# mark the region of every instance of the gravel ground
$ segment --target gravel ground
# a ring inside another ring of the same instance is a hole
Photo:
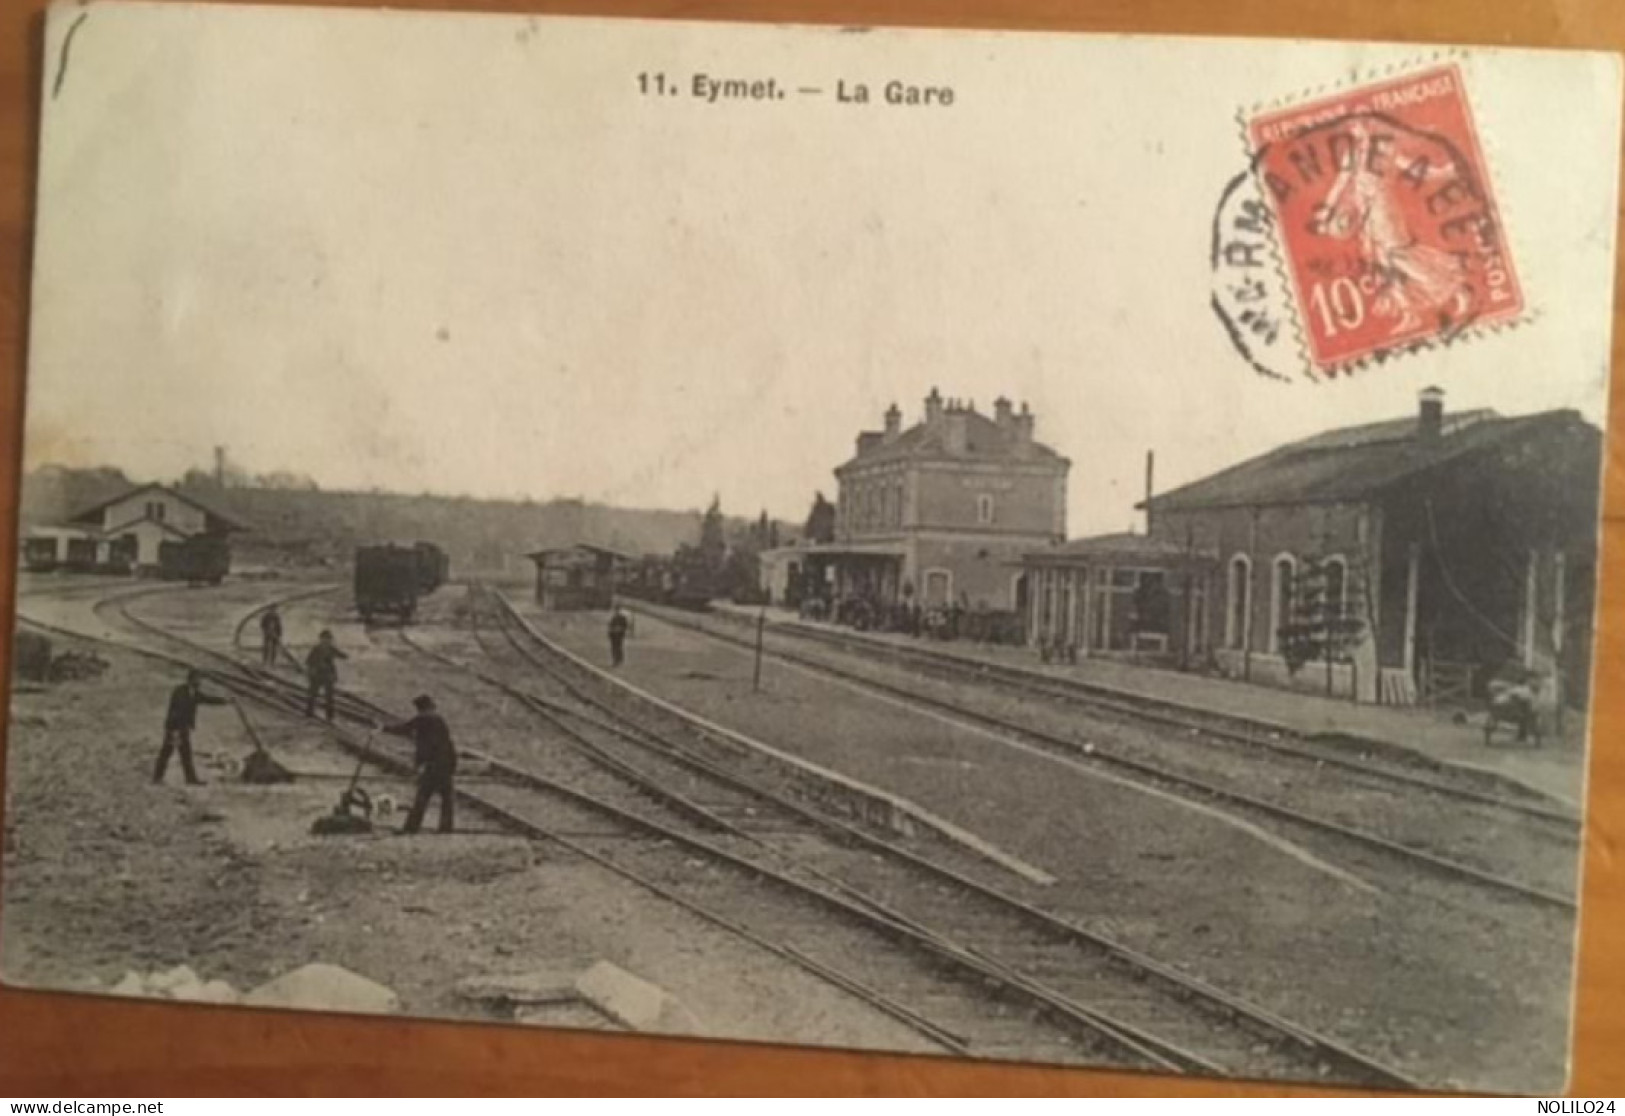
[[[314,838],[307,831],[312,819],[330,809],[350,772],[349,762],[307,726],[252,708],[249,714],[274,754],[302,777],[290,787],[248,787],[229,778],[230,764],[249,750],[248,737],[231,709],[204,709],[196,741],[203,788],[184,788],[173,764],[166,787],[148,781],[172,670],[128,654],[100,649],[112,666],[98,681],[66,684],[14,697],[7,755],[0,975],[18,985],[91,990],[108,987],[129,970],[149,971],[183,963],[244,990],[312,960],[341,965],[396,989],[408,1014],[491,1019],[487,1008],[454,995],[462,978],[540,970],[578,971],[603,958],[669,989],[700,1022],[706,1036],[904,1050],[929,1049],[913,1033],[829,985],[590,864],[493,830],[477,818],[461,819],[482,832],[410,839],[384,833],[359,838]],[[340,640],[357,653],[348,673],[398,701],[433,681],[386,671],[383,655],[343,632]],[[178,608],[215,633],[252,604],[252,592],[191,593]],[[557,1025],[608,1026],[607,1021],[579,1008],[546,1017]],[[405,798],[408,787],[369,774],[366,786]]]
[[[1536,1091],[1558,1087],[1565,1076],[1573,919],[1539,912],[1515,921],[1398,892],[1356,886],[1267,839],[1184,804],[1151,795],[769,661],[763,693],[752,693],[748,653],[640,618],[624,675],[662,696],[780,747],[909,797],[1060,877],[1058,885],[1036,894],[1036,900],[1443,1087]],[[607,660],[602,614],[537,616],[547,632],[597,663]]]
[[[1153,765],[1280,805],[1572,898],[1576,891],[1579,865],[1577,831],[1475,802],[1448,797],[1337,767],[1168,729],[1151,729],[1131,719],[1052,702],[999,687],[924,674],[909,667],[860,658],[804,641],[769,635],[768,649],[782,646],[796,656],[851,670],[856,664],[865,676],[1070,740],[1077,746]],[[684,618],[683,623],[701,622],[735,639],[743,633],[737,624]]]
[[[1030,898],[1442,1086],[1540,1091],[1562,1083],[1571,933],[1559,919],[1510,927],[1490,917],[1357,887],[1258,834],[842,687],[769,662],[765,694],[751,693],[747,655],[640,620],[627,670],[635,682],[768,741],[907,796],[1060,876],[1057,887],[1023,891]],[[461,862],[440,865],[425,877],[416,843],[385,839],[354,844],[355,863],[313,853],[303,828],[336,791],[313,784],[281,823],[289,840],[241,830],[218,787],[190,797],[174,787],[160,792],[174,814],[158,824],[155,805],[138,809],[134,841],[73,825],[88,766],[75,763],[58,770],[70,804],[37,809],[38,816],[67,818],[60,839],[158,849],[127,872],[143,896],[142,928],[125,937],[111,878],[89,867],[107,853],[64,854],[80,887],[63,896],[51,871],[25,861],[44,833],[20,827],[6,877],[35,890],[24,904],[9,890],[0,954],[7,976],[57,984],[172,963],[223,937],[199,971],[248,984],[318,955],[398,987],[411,1012],[468,1013],[445,989],[458,976],[542,966],[575,938],[690,997],[676,982],[729,987],[741,971],[762,971],[756,1002],[731,1016],[722,1008],[690,1005],[717,1032],[838,1045],[900,1047],[913,1038],[792,968],[703,964],[740,946],[726,940],[654,957],[650,938],[688,946],[703,939],[703,925],[648,934],[648,915],[616,912],[597,927],[585,912],[611,905],[604,882],[560,883],[569,866],[545,861],[517,867],[500,905],[486,904],[497,941],[478,953],[491,931],[453,923],[447,912],[478,909],[491,881],[463,884]],[[439,683],[423,664],[408,665],[367,639],[337,595],[288,610],[289,641],[301,651],[321,626],[333,627],[347,652],[344,684],[403,712],[412,694]],[[189,603],[143,597],[141,615],[202,608],[200,630],[218,631],[249,606],[244,596],[191,594]],[[546,620],[589,658],[607,659],[602,615]],[[128,783],[120,795],[150,802],[143,779],[153,745],[145,722],[125,738]],[[86,940],[42,929],[62,925],[50,904],[108,903],[110,918],[87,918]],[[544,946],[530,945],[517,892],[572,897],[529,916],[546,927]],[[450,955],[468,959],[470,972],[417,977],[413,959]],[[96,732],[125,703],[111,701],[74,732],[109,746]],[[819,995],[830,1008],[781,1019],[767,1003],[815,1003]],[[425,620],[454,617],[460,593],[437,593]],[[145,910],[150,881],[171,879],[158,888],[173,908],[157,916]],[[486,841],[498,847],[479,862],[507,857],[508,837],[459,837],[450,845]],[[473,713],[466,730],[496,738],[502,722]],[[48,783],[50,748],[39,738],[32,763]],[[166,677],[138,705],[154,720]],[[353,892],[357,877],[366,879],[366,899],[329,900]],[[114,688],[116,671],[80,695]],[[36,816],[26,802],[7,818]],[[631,934],[646,952],[615,940]]]

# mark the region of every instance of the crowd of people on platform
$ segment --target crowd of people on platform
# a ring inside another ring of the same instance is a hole
[[[1020,619],[1015,613],[972,606],[964,599],[943,605],[925,606],[915,599],[889,604],[875,595],[854,593],[842,595],[813,593],[802,596],[795,606],[802,619],[840,624],[861,631],[886,631],[939,640],[969,640],[980,643],[1002,643],[1019,644],[1022,640]]]

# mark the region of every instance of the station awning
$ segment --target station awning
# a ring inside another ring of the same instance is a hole
[[[1155,568],[1198,567],[1216,564],[1219,559],[1215,553],[1190,547],[1166,540],[1128,533],[1079,538],[1043,550],[1029,551],[1011,565],[1038,566],[1107,566]]]
[[[804,548],[800,553],[809,559],[852,559],[859,558],[882,559],[888,558],[902,560],[906,555],[906,551],[901,545],[879,544],[825,544],[819,546]]]

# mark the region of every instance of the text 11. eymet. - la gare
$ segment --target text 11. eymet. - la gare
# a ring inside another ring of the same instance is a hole
[[[711,104],[735,101],[782,101],[792,97],[830,99],[840,104],[951,107],[955,102],[955,91],[951,86],[918,84],[896,79],[874,82],[839,79],[832,83],[787,85],[774,78],[721,78],[698,72],[685,80],[660,72],[641,72],[636,77],[637,90],[644,97],[683,98]]]

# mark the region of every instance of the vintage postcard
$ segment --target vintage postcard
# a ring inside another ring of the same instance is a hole
[[[1375,1087],[1549,1092],[1568,1075],[1615,254],[1621,67],[1613,55],[1503,49],[767,26],[94,2],[55,7],[47,23],[0,901],[0,977],[26,987],[262,1007],[382,1013]]]

